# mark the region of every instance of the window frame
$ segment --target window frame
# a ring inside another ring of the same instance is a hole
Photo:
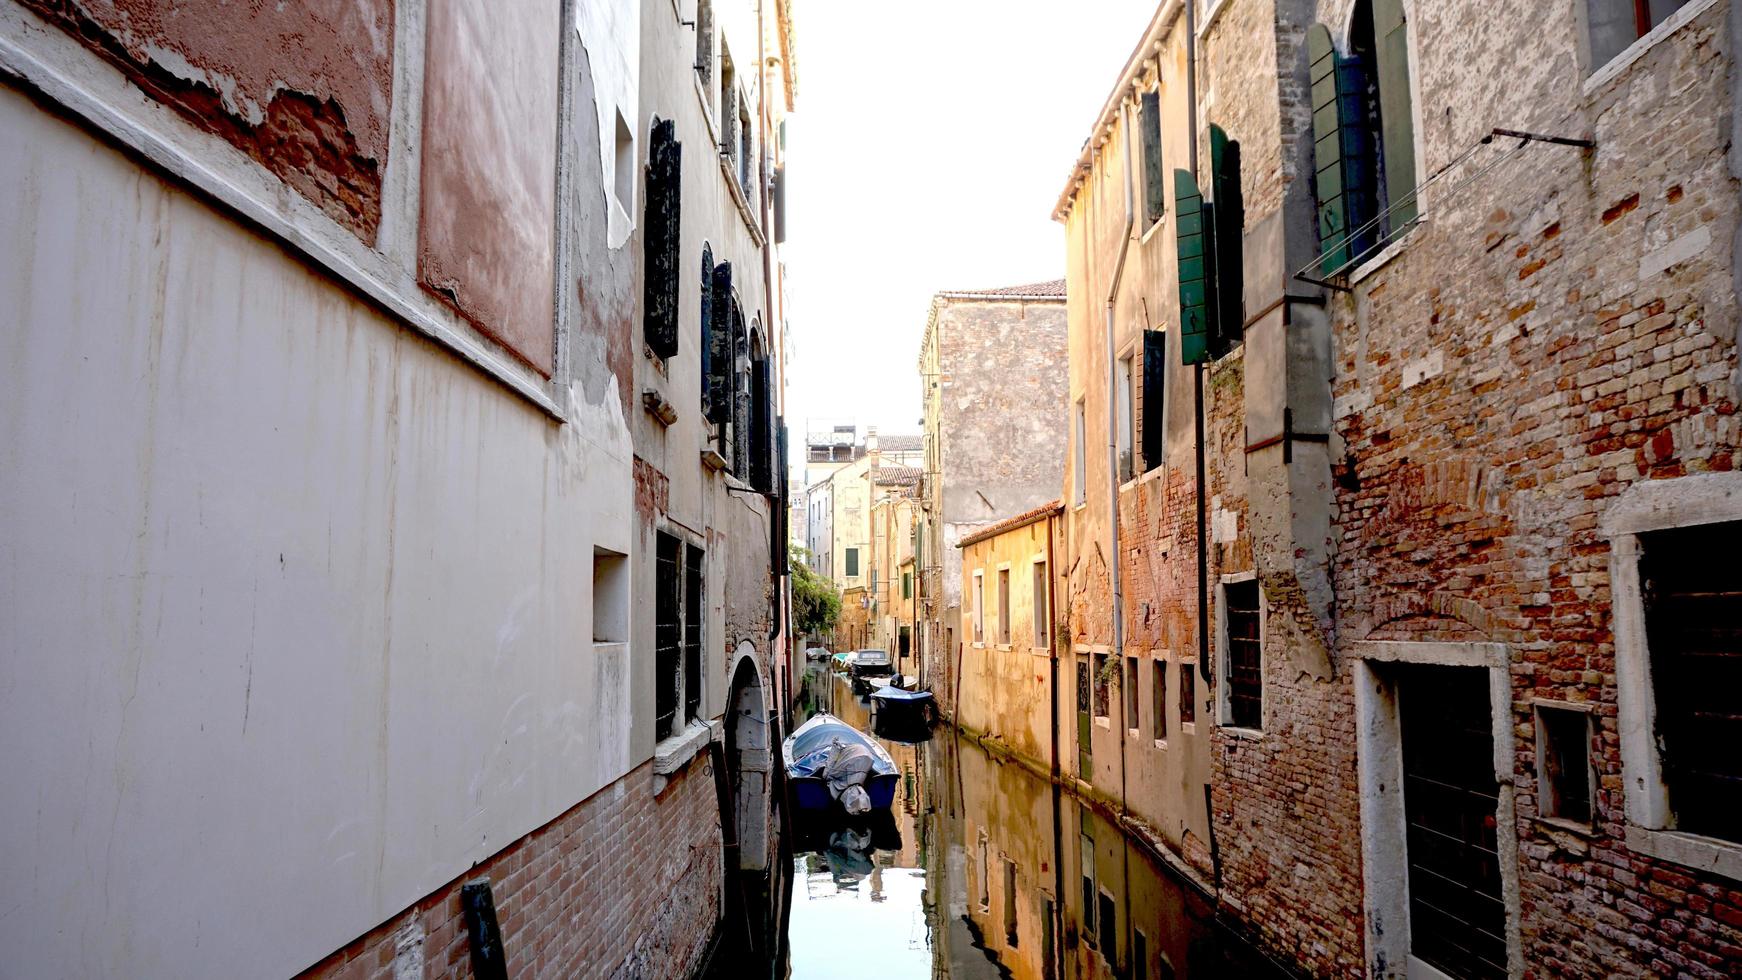
[[[1123,706],[1127,731],[1134,737],[1141,731],[1142,710],[1141,697],[1141,671],[1139,658],[1133,654],[1125,654],[1121,681]]]
[[[1675,11],[1656,24],[1652,25],[1609,57],[1599,61],[1593,43],[1591,9],[1592,0],[1583,0],[1576,4],[1578,52],[1584,77],[1583,92],[1587,96],[1612,81],[1648,51],[1715,5],[1716,0],[1687,0]],[[1645,0],[1634,0],[1637,14],[1637,4]]]
[[[1086,474],[1086,396],[1080,394],[1074,402],[1073,493],[1073,507],[1080,508],[1086,506],[1087,499]]]
[[[843,546],[843,578],[855,578],[860,577],[859,567],[861,563],[859,553],[860,549],[856,546]]]
[[[972,644],[977,648],[984,646],[985,629],[984,569],[977,569],[972,573],[973,587],[971,616],[972,636]]]
[[[1596,790],[1598,786],[1592,747],[1596,732],[1591,705],[1572,702],[1538,698],[1533,700],[1532,706],[1535,746],[1535,767],[1539,818],[1589,831],[1594,825],[1597,814]],[[1582,721],[1584,736],[1584,767],[1586,813],[1583,819],[1567,816],[1559,811],[1558,801],[1560,793],[1554,782],[1550,764],[1551,732],[1544,716],[1551,713],[1579,716]]]
[[[1217,586],[1216,622],[1218,682],[1216,686],[1216,715],[1218,727],[1230,732],[1257,736],[1267,729],[1268,715],[1268,685],[1263,682],[1267,626],[1267,603],[1262,584],[1257,582],[1255,571],[1223,575]],[[1258,728],[1234,724],[1232,716],[1232,695],[1227,586],[1254,582],[1257,596],[1257,614],[1260,682],[1259,687],[1260,715]]]
[[[1166,748],[1170,729],[1168,723],[1167,714],[1169,685],[1166,679],[1171,668],[1169,659],[1163,653],[1151,658],[1151,688],[1150,692],[1152,741],[1159,748]]]
[[[1196,680],[1196,658],[1182,658],[1174,661],[1178,668],[1175,701],[1179,714],[1179,730],[1182,735],[1195,734],[1197,711]]]
[[[1048,562],[1044,554],[1031,558],[1031,616],[1034,633],[1033,645],[1036,650],[1045,651],[1052,649],[1050,585]]]
[[[1136,353],[1133,346],[1127,346],[1117,359],[1115,374],[1115,415],[1117,428],[1115,442],[1119,482],[1123,485],[1135,479],[1142,471],[1138,468],[1136,454],[1137,392]]]
[[[1013,605],[1011,590],[1011,563],[1005,562],[996,566],[995,597],[998,604],[997,617],[997,644],[1004,649],[1010,649],[1012,642],[1012,633],[1011,624]]]

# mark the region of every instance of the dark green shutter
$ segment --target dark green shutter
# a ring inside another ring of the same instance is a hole
[[[709,420],[722,424],[729,420],[733,409],[731,383],[733,374],[732,291],[732,276],[730,262],[721,262],[712,269],[708,352],[704,377]]]
[[[1339,63],[1328,28],[1315,22],[1308,30],[1308,44],[1314,148],[1314,192],[1317,203],[1318,240],[1322,249],[1321,272],[1328,275],[1347,263],[1350,257],[1348,237],[1350,227],[1346,192],[1339,79]]]
[[[1144,173],[1144,199],[1146,223],[1152,223],[1162,217],[1165,212],[1165,172],[1162,154],[1159,96],[1158,92],[1147,92],[1141,96],[1140,119]]]
[[[1386,231],[1393,234],[1414,219],[1417,211],[1414,193],[1416,179],[1407,27],[1402,0],[1373,0],[1372,8],[1379,89],[1380,115],[1387,203],[1392,209],[1386,223]]]
[[[1162,464],[1165,446],[1165,405],[1166,335],[1165,331],[1144,331],[1142,375],[1142,439],[1143,469],[1147,472]]]
[[[700,370],[700,402],[705,415],[709,406],[710,397],[709,384],[711,369],[713,323],[711,313],[714,265],[710,246],[704,243],[702,254],[700,284],[700,339],[699,348]]]
[[[1180,349],[1183,364],[1195,364],[1207,361],[1212,301],[1214,256],[1210,246],[1205,206],[1193,175],[1185,170],[1175,169],[1175,227],[1178,268],[1179,317],[1181,337]]]
[[[1238,344],[1243,336],[1244,303],[1243,276],[1243,198],[1241,188],[1241,159],[1239,142],[1230,140],[1219,126],[1211,125],[1210,142],[1214,212],[1212,240],[1215,254],[1215,321],[1213,328],[1212,356],[1221,356]]]
[[[680,235],[681,145],[675,138],[673,122],[655,117],[650,140],[645,196],[644,259],[644,340],[653,353],[662,359],[669,359],[678,352]]]

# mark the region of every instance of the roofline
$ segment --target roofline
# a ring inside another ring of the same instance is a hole
[[[1061,303],[1066,302],[1067,296],[1044,294],[1022,294],[958,291],[941,291],[934,294],[936,299],[968,299],[994,301],[1054,302]]]
[[[1028,526],[1063,513],[1062,500],[1055,500],[1038,507],[994,523],[975,532],[961,539],[956,547],[962,549],[1008,532]]]
[[[1163,0],[1138,44],[1128,58],[1094,125],[1055,205],[1052,215],[1054,220],[1062,222],[1069,212],[1077,189],[1085,175],[1090,172],[1096,154],[1104,143],[1103,137],[1110,129],[1125,98],[1133,92],[1142,68],[1159,52],[1163,36],[1171,29],[1173,23],[1184,11],[1182,0]]]

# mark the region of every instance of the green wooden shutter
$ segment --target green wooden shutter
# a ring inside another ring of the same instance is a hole
[[[1372,8],[1379,89],[1380,115],[1387,205],[1394,207],[1386,224],[1388,232],[1396,232],[1415,218],[1417,211],[1414,193],[1416,176],[1407,28],[1402,0],[1373,0]]]
[[[1175,169],[1175,229],[1178,260],[1178,284],[1182,364],[1195,364],[1207,361],[1214,285],[1214,257],[1210,241],[1210,224],[1205,213],[1207,209],[1194,178],[1188,170]]]
[[[1317,221],[1318,239],[1322,250],[1321,273],[1327,275],[1346,264],[1350,257],[1348,237],[1350,228],[1342,146],[1338,60],[1328,28],[1315,22],[1308,31],[1309,68],[1314,143],[1314,192],[1317,203]]]
[[[1244,302],[1243,279],[1243,198],[1241,188],[1241,160],[1239,143],[1228,139],[1227,134],[1217,125],[1210,126],[1211,174],[1214,207],[1213,240],[1215,255],[1215,316],[1211,349],[1213,356],[1220,356],[1239,343],[1243,333]]]

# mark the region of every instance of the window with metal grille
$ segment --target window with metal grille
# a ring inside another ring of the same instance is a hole
[[[1536,711],[1536,738],[1540,805],[1543,816],[1563,819],[1589,825],[1592,817],[1592,774],[1590,765],[1591,717],[1586,711],[1538,704]]]
[[[1735,748],[1742,743],[1742,565],[1712,558],[1742,554],[1742,522],[1727,522],[1641,534],[1640,572],[1663,777],[1676,830],[1742,843],[1742,755]]]
[[[657,357],[667,360],[678,352],[681,162],[681,145],[675,138],[674,123],[655,117],[649,146],[644,228],[644,341]]]
[[[1262,626],[1260,589],[1257,580],[1224,583],[1224,671],[1225,697],[1221,723],[1226,726],[1258,730],[1263,728]]]
[[[655,674],[656,738],[665,739],[676,731],[682,681],[680,663],[682,640],[681,571],[680,567],[682,544],[678,538],[661,532],[657,534],[656,553],[656,597]]]
[[[702,705],[704,666],[703,626],[704,622],[703,587],[703,551],[692,544],[685,547],[685,563],[683,583],[685,690],[685,716],[694,719],[702,717]]]
[[[1152,732],[1154,741],[1163,741],[1167,738],[1168,732],[1166,713],[1167,693],[1167,661],[1159,659],[1152,660]]]
[[[1606,64],[1689,2],[1691,0],[1586,0],[1586,16],[1590,50],[1589,68],[1594,70]]]
[[[1076,707],[1079,712],[1086,713],[1090,710],[1091,700],[1091,683],[1089,662],[1087,656],[1079,654],[1076,658]]]

